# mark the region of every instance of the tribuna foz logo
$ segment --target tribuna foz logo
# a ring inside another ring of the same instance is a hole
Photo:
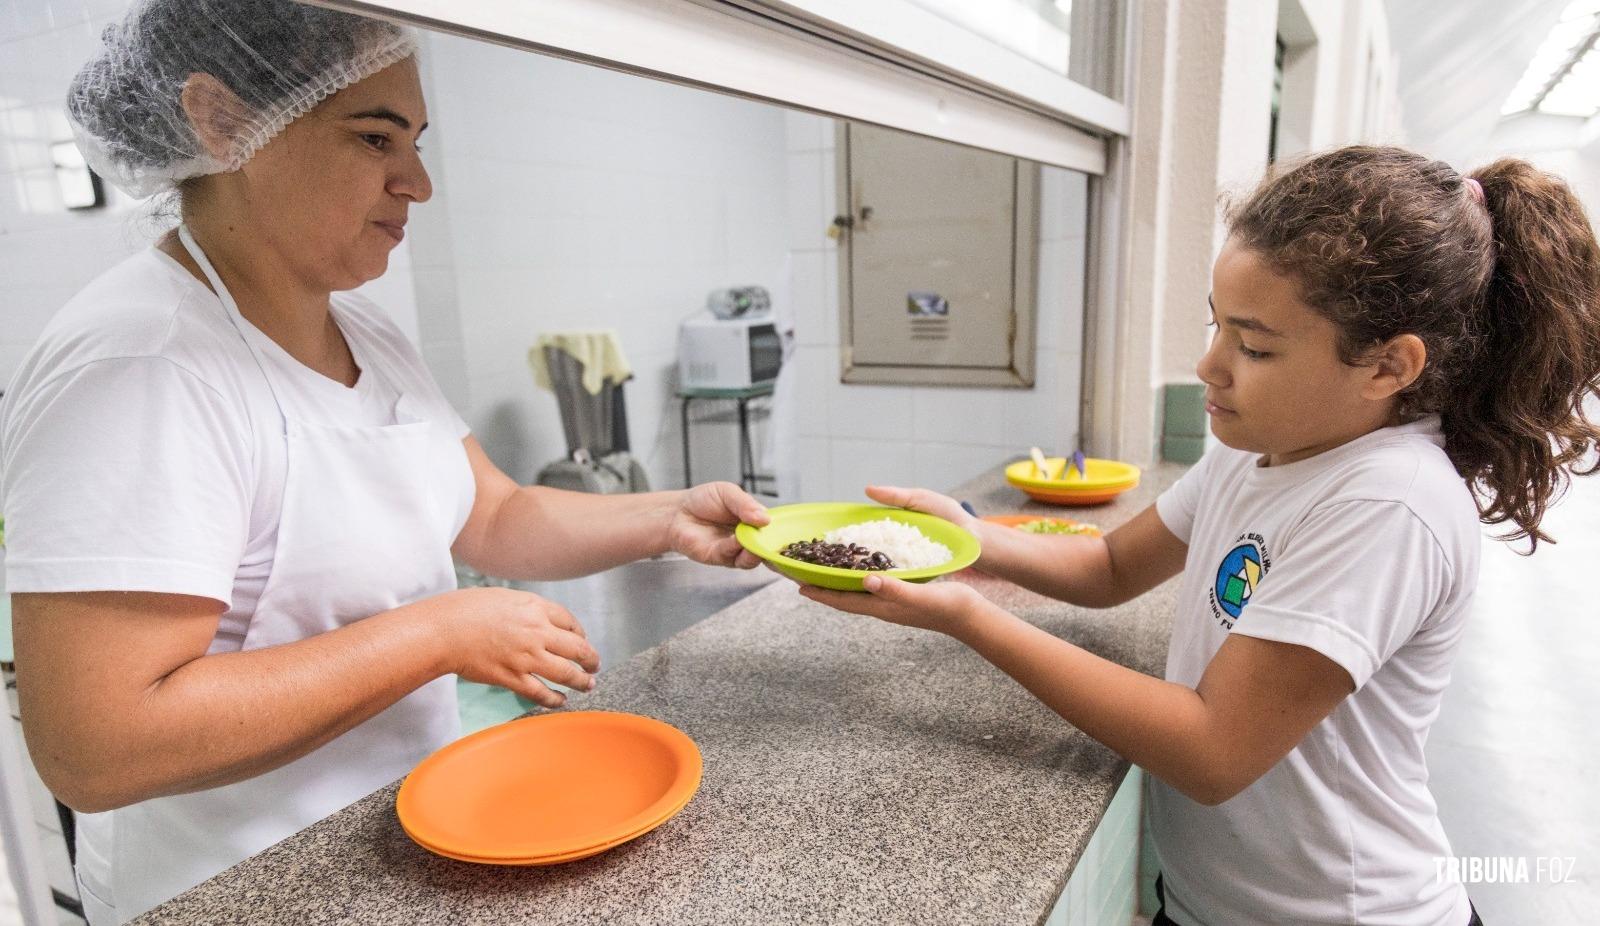
[[[1526,857],[1499,856],[1479,857],[1453,857],[1435,857],[1436,879],[1441,882],[1526,884],[1531,883],[1567,883],[1573,881],[1573,872],[1576,866],[1576,857],[1538,857],[1531,860]]]

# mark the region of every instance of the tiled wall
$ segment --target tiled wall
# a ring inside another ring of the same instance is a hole
[[[72,139],[64,108],[65,92],[75,72],[99,47],[100,32],[126,12],[127,0],[0,0],[0,389],[8,381],[50,317],[82,286],[124,257],[148,245],[170,223],[153,217],[147,203],[127,197],[106,183],[106,207],[68,212],[62,202],[50,153],[51,144]],[[388,275],[361,288],[386,308],[404,331],[415,335],[416,320],[407,249],[404,244],[393,255]]]
[[[1135,766],[1130,770],[1115,794],[1102,820],[1086,846],[1056,905],[1045,921],[1044,926],[1123,926],[1132,922],[1138,906],[1143,781],[1144,773]]]
[[[413,253],[425,355],[492,458],[513,477],[526,481],[566,450],[554,396],[536,390],[525,357],[541,331],[571,328],[617,328],[637,378],[626,386],[631,444],[657,486],[671,488],[682,481],[675,392],[677,324],[703,307],[710,289],[752,283],[778,290],[785,259],[784,112],[772,107],[448,36],[430,35],[424,53],[433,137],[423,146],[436,180],[436,202],[416,211]],[[732,428],[724,424],[697,430],[696,481],[734,476]]]
[[[77,67],[91,55],[101,28],[122,13],[124,0],[25,0],[0,1],[0,389],[7,381],[47,320],[71,295],[112,263],[142,246],[145,240],[138,223],[137,203],[107,187],[107,207],[83,212],[67,212],[62,203],[50,152],[51,143],[71,140],[63,106],[66,88]]]
[[[430,35],[424,56],[434,137],[424,150],[436,180],[436,202],[417,210],[412,240],[422,345],[431,366],[497,464],[524,482],[564,449],[555,400],[533,388],[524,355],[539,331],[570,327],[617,327],[638,376],[628,387],[631,441],[659,487],[679,484],[681,441],[674,397],[676,329],[714,287],[745,283],[765,284],[795,317],[799,400],[785,420],[798,437],[792,457],[764,460],[767,469],[790,467],[798,499],[855,498],[868,480],[948,487],[1035,443],[1051,449],[1076,446],[1081,366],[1085,185],[1082,175],[1047,168],[1042,185],[1037,385],[1029,390],[841,385],[839,381],[838,251],[825,232],[835,210],[834,121],[446,36]],[[696,429],[695,479],[727,478],[733,474],[732,428],[725,425]]]
[[[1086,218],[1086,185],[1084,175],[1048,167],[1042,172],[1037,325],[1037,377],[1033,389],[857,385],[840,383],[838,245],[825,233],[836,210],[835,128],[831,119],[793,112],[786,118],[789,183],[788,229],[798,347],[796,354],[803,402],[797,408],[799,490],[802,500],[859,499],[867,482],[924,486],[944,490],[1036,445],[1057,452],[1077,447],[1082,359],[1083,279]]]

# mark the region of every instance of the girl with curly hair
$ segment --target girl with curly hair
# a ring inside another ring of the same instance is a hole
[[[1462,885],[1439,878],[1436,861],[1452,854],[1427,785],[1424,745],[1450,676],[1477,582],[1482,523],[1510,527],[1502,539],[1550,542],[1539,521],[1572,472],[1590,473],[1597,432],[1583,405],[1600,377],[1600,252],[1584,210],[1565,182],[1518,160],[1501,160],[1466,177],[1448,165],[1393,147],[1350,147],[1323,154],[1267,179],[1228,215],[1230,235],[1214,265],[1211,304],[1216,334],[1198,366],[1217,446],[1147,510],[1104,538],[1034,535],[979,521],[947,497],[921,489],[868,488],[875,500],[944,516],[981,536],[979,568],[1065,602],[1094,607],[1115,606],[1183,574],[1164,680],[1106,661],[1018,619],[958,582],[917,585],[871,575],[866,596],[803,587],[802,594],[842,609],[951,634],[1004,670],[1068,721],[1150,772],[1146,809],[1162,871],[1160,926],[1277,926],[1288,923],[1382,926],[1466,926],[1480,922]]]

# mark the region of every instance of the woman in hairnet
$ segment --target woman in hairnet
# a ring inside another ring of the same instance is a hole
[[[454,675],[506,687],[553,708],[565,700],[539,679],[586,691],[598,658],[571,614],[534,594],[502,588],[455,589],[452,554],[484,573],[514,578],[574,577],[671,549],[708,564],[754,566],[730,534],[738,521],[767,522],[755,500],[726,482],[681,492],[605,497],[518,486],[490,462],[401,332],[375,305],[347,291],[382,274],[413,207],[432,193],[416,144],[428,121],[409,32],[387,23],[277,0],[144,0],[115,28],[72,85],[67,108],[93,168],[136,196],[177,190],[182,227],[103,274],[63,307],[24,362],[0,408],[0,505],[8,525],[7,583],[14,595],[19,694],[30,752],[51,791],[81,812],[77,866],[86,910],[95,925],[128,919],[399,777],[458,733]]]

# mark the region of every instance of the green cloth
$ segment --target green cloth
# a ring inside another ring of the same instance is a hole
[[[598,395],[605,380],[622,383],[632,375],[632,370],[622,351],[616,331],[607,330],[546,332],[539,337],[527,356],[537,384],[547,390],[552,388],[544,352],[546,346],[562,350],[577,359],[584,366],[583,385],[590,395]]]

